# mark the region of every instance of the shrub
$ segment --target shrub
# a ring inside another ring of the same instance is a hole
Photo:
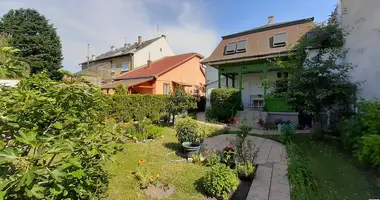
[[[253,180],[253,179],[255,175],[255,166],[251,163],[253,162],[246,161],[248,162],[240,163],[236,166],[237,173],[240,179],[245,180]]]
[[[343,121],[338,125],[338,129],[340,133],[341,139],[345,147],[345,148],[349,149],[354,150],[358,149],[360,146],[360,142],[361,138],[364,134],[364,131],[365,127],[361,120],[359,116],[356,116],[352,119],[348,119]]]
[[[239,184],[239,181],[235,172],[235,171],[229,168],[222,164],[218,164],[214,166],[213,166],[208,170],[204,176],[197,181],[197,189],[209,196],[214,197],[218,199],[228,199],[228,195],[235,190],[236,190]]]
[[[194,154],[190,157],[192,158],[192,163],[197,164],[201,165],[200,164],[202,163],[203,159],[203,158],[202,154]]]
[[[175,127],[177,134],[177,136],[179,143],[188,142],[199,142],[199,126],[198,122],[190,118],[181,118],[183,119],[178,119],[176,123],[175,122]]]
[[[380,135],[375,135],[371,134],[373,135],[366,135],[362,137],[361,148],[357,151],[357,155],[360,161],[371,164],[375,167],[380,167]]]
[[[145,128],[146,133],[146,137],[149,139],[155,139],[163,136],[164,129],[165,128],[154,125],[147,125]]]
[[[207,156],[204,161],[204,165],[210,167],[220,163],[221,161],[220,156],[215,152],[213,152]]]
[[[213,109],[211,108],[207,108],[205,111],[205,116],[206,120],[210,122],[217,121],[217,115]]]
[[[296,131],[296,127],[295,123],[291,122],[292,123],[289,123],[281,125],[281,132],[280,139],[282,143],[287,144],[291,139],[292,135],[294,135]]]
[[[234,117],[241,104],[240,93],[241,92],[237,89],[229,88],[217,88],[212,90],[210,100],[212,112],[218,120],[219,121],[223,122],[227,122],[231,117]]]

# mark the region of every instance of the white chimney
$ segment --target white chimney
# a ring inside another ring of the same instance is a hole
[[[141,45],[142,43],[142,36],[138,36],[138,45]]]
[[[115,50],[115,46],[112,45],[111,47],[111,51],[114,51]]]
[[[92,56],[92,60],[95,60],[96,59],[96,55],[93,54]]]
[[[268,16],[268,25],[273,25],[274,23],[274,16]]]

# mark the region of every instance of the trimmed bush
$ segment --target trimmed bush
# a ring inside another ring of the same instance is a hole
[[[110,113],[109,115],[114,118],[119,122],[127,122],[131,120],[141,121],[146,117],[150,118],[154,122],[159,121],[161,117],[165,116],[167,113],[166,109],[168,96],[164,95],[140,94],[134,94],[132,95],[112,95],[109,100],[109,104],[111,105]]]
[[[236,190],[239,184],[239,180],[234,170],[229,168],[226,166],[222,164],[218,164],[211,167],[204,176],[197,181],[197,189],[209,196],[214,197],[218,199],[228,199],[229,194]]]
[[[237,89],[231,88],[217,88],[212,90],[211,95],[210,102],[213,115],[217,118],[217,120],[222,122],[226,122],[232,117],[234,117],[241,104],[240,93],[241,92]]]
[[[180,118],[182,119],[178,119],[175,123],[175,129],[177,133],[177,136],[179,143],[188,142],[199,142],[200,137],[199,132],[199,126],[198,122],[190,118]]]
[[[153,125],[147,125],[146,127],[145,125],[146,137],[149,139],[155,139],[163,136],[163,133],[165,128],[159,126]]]

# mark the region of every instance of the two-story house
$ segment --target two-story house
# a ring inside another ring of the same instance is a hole
[[[96,57],[94,56],[88,61],[80,63],[82,70],[75,74],[80,74],[95,84],[99,86],[103,84],[111,81],[119,75],[139,67],[145,65],[147,60],[151,60],[154,61],[162,58],[168,56],[173,56],[174,54],[166,39],[165,35],[149,40],[143,41],[141,36],[138,36],[138,40],[133,44],[124,44],[124,46],[120,48],[111,47],[110,51],[104,53]]]

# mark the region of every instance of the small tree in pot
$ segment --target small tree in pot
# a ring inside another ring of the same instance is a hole
[[[199,125],[196,121],[190,118],[182,118],[184,119],[179,119],[175,124],[175,128],[177,133],[177,137],[180,144],[181,143],[185,150],[185,152],[189,153],[190,157],[193,154],[199,153],[199,150],[201,146],[200,143]]]

